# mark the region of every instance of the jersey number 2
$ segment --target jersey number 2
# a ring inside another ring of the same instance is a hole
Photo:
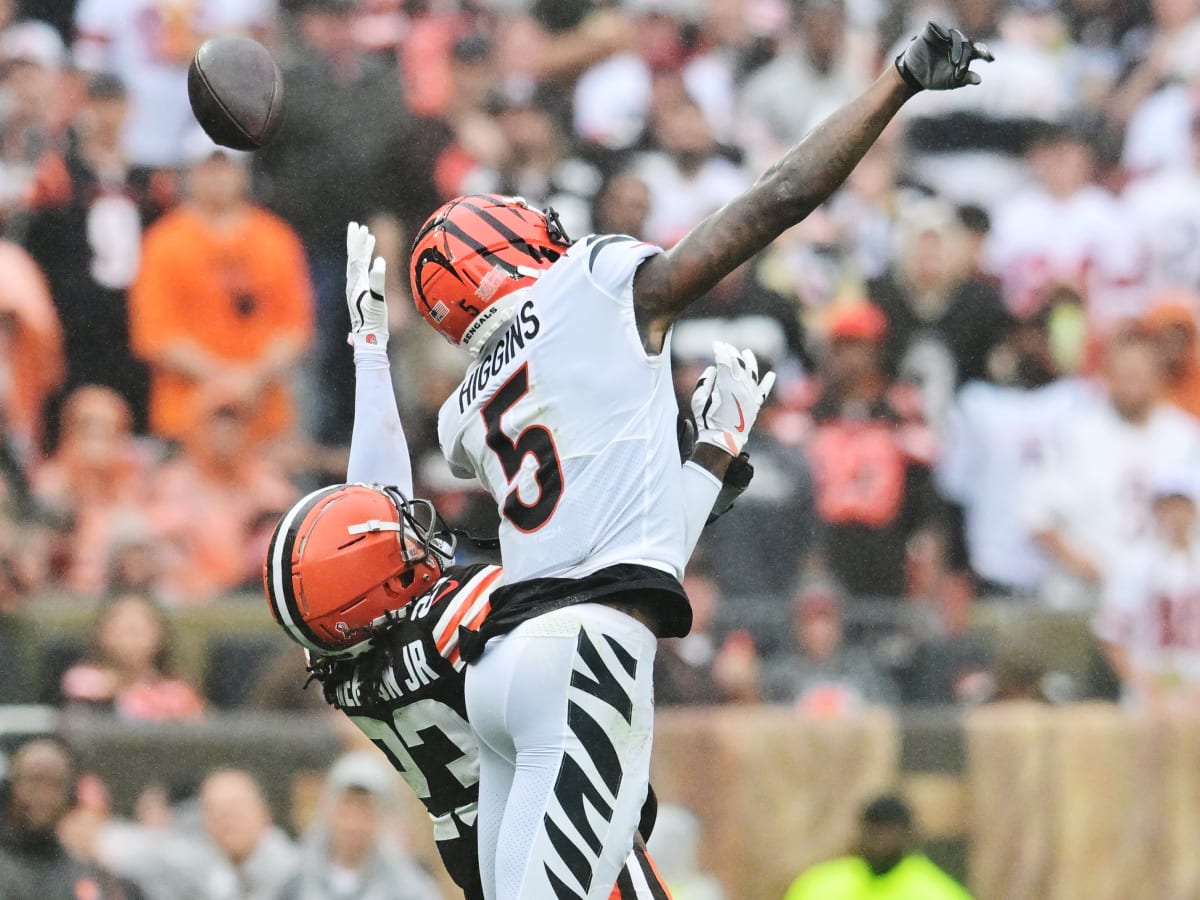
[[[550,431],[544,425],[529,425],[513,441],[501,428],[501,419],[529,390],[528,365],[522,365],[501,387],[481,410],[486,426],[486,444],[497,456],[510,486],[519,473],[526,455],[532,455],[537,465],[534,476],[539,493],[532,504],[524,502],[515,486],[506,495],[502,508],[505,517],[522,532],[533,532],[543,526],[552,516],[562,495],[563,481],[561,466]]]

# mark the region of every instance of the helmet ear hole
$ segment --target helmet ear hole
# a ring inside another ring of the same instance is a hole
[[[401,586],[405,588],[411,587],[415,579],[416,574],[414,568],[409,568],[400,574],[399,579]]]

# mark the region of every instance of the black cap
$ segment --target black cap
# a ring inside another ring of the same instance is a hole
[[[866,805],[861,814],[861,821],[865,824],[874,825],[895,826],[905,828],[910,828],[912,824],[912,811],[902,798],[893,794],[885,794],[877,797]]]

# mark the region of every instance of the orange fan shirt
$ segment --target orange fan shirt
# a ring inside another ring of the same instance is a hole
[[[303,249],[294,231],[282,219],[252,206],[235,227],[218,232],[190,208],[183,207],[163,217],[146,233],[141,270],[131,290],[129,303],[130,331],[134,351],[152,365],[150,419],[152,430],[163,437],[180,439],[194,424],[201,410],[197,395],[204,385],[157,364],[164,349],[183,340],[235,365],[254,364],[277,338],[293,336],[307,342],[312,332],[312,290]],[[293,415],[291,398],[284,384],[268,387],[256,412],[255,436],[262,439],[278,435],[290,426]]]

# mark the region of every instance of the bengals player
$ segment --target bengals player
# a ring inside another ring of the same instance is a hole
[[[469,899],[482,898],[476,833],[479,792],[479,748],[466,716],[461,642],[488,620],[492,593],[504,580],[502,568],[488,565],[453,566],[456,538],[428,501],[412,499],[411,464],[393,393],[386,349],[388,336],[382,259],[367,272],[374,241],[365,228],[351,224],[348,234],[347,299],[351,317],[356,373],[355,419],[347,477],[354,483],[324,487],[303,498],[281,518],[270,543],[264,570],[264,588],[272,616],[289,636],[308,651],[312,675],[321,683],[326,701],[344,712],[383,752],[426,806],[444,865]],[[724,454],[727,465],[693,469],[687,476],[696,500],[688,506],[697,536],[706,518],[727,508],[736,489],[722,493],[720,478],[734,457]],[[664,898],[669,896],[639,842],[614,880],[613,898]],[[704,403],[718,403],[722,385],[710,371],[696,393]],[[647,836],[653,823],[653,799],[640,814],[640,833]]]
[[[950,89],[980,82],[970,63],[991,55],[958,32],[930,22],[874,84],[805,137],[745,193],[712,214],[667,251],[620,235],[592,235],[572,245],[553,214],[538,213],[518,199],[491,195],[457,198],[435,212],[418,233],[411,254],[410,279],[417,310],[433,329],[477,358],[441,410],[438,439],[454,471],[479,478],[498,504],[507,583],[493,595],[493,613],[464,651],[472,665],[466,678],[468,711],[481,747],[480,862],[488,900],[557,900],[562,897],[603,898],[628,852],[648,782],[653,710],[651,675],[657,638],[686,635],[692,612],[680,583],[687,554],[683,478],[670,458],[676,412],[670,369],[670,327],[686,307],[830,196],[906,101],[923,89]],[[702,408],[699,451],[739,450],[771,380],[760,376],[752,354],[720,354],[715,373],[730,386],[727,404]]]

